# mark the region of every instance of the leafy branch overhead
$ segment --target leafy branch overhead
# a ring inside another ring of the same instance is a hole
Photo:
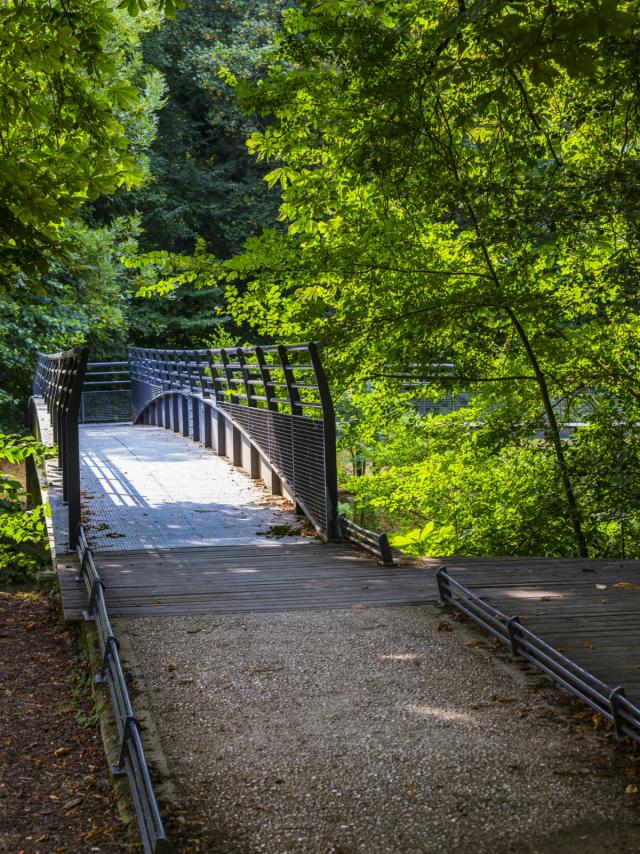
[[[84,203],[122,187],[137,187],[144,179],[146,160],[136,147],[134,115],[147,103],[146,89],[152,81],[129,73],[140,30],[159,23],[159,13],[152,4],[139,23],[134,23],[127,13],[118,11],[112,4],[89,0],[43,3],[38,0],[8,0],[0,10],[0,106],[0,135],[0,289],[11,289],[18,274],[34,275],[45,271],[59,240],[65,218],[74,217]]]
[[[240,92],[246,108],[270,118],[249,140],[250,149],[273,169],[266,178],[282,192],[279,226],[248,242],[243,253],[226,263],[229,305],[236,321],[250,322],[265,334],[285,338],[320,338],[332,345],[335,379],[344,383],[413,370],[433,376],[433,365],[451,364],[464,382],[434,377],[427,386],[429,394],[471,392],[482,424],[496,450],[536,436],[540,455],[547,455],[559,513],[579,555],[599,539],[587,477],[589,452],[622,421],[634,433],[640,397],[637,369],[639,351],[638,274],[638,49],[640,14],[635,4],[613,0],[574,2],[392,2],[303,2],[289,12],[268,79]],[[586,421],[593,427],[569,445],[563,424]],[[503,376],[534,378],[504,385]]]

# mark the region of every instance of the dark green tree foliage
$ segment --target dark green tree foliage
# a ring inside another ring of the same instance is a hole
[[[195,0],[158,31],[147,35],[144,44],[145,61],[163,73],[166,84],[166,102],[159,115],[158,135],[151,152],[152,182],[145,188],[118,201],[128,207],[134,205],[141,215],[144,232],[140,250],[153,253],[158,250],[188,256],[193,254],[199,238],[203,241],[199,250],[224,260],[240,250],[243,241],[273,223],[277,214],[277,198],[270,194],[262,178],[267,170],[247,153],[246,138],[258,128],[255,119],[242,114],[231,86],[223,78],[232,75],[241,80],[258,81],[266,72],[265,56],[273,44],[282,8],[286,5],[282,0],[225,0],[213,3],[206,0]],[[135,302],[131,312],[132,334],[138,343],[152,345],[197,346],[207,342],[220,319],[215,310],[222,302],[219,289],[202,290],[203,279],[197,274],[168,299],[153,297]],[[153,254],[148,260],[164,271],[180,269],[181,260]]]
[[[141,185],[149,171],[146,153],[155,132],[154,113],[163,89],[159,73],[143,66],[139,45],[140,33],[160,23],[160,14],[152,8],[133,18],[116,3],[91,0],[36,2],[5,2],[0,9],[0,340],[0,424],[2,428],[22,426],[36,350],[57,350],[88,341],[108,353],[121,348],[126,318],[123,290],[131,277],[118,260],[123,251],[135,252],[136,221],[121,220],[92,229],[82,219],[87,201],[115,189]]]
[[[133,278],[119,260],[123,252],[135,252],[138,226],[135,220],[121,218],[102,228],[69,223],[62,229],[56,259],[49,261],[48,270],[40,276],[37,289],[28,277],[19,275],[11,292],[0,293],[0,431],[20,428],[24,423],[26,401],[30,393],[32,372],[37,351],[54,352],[84,343],[90,344],[93,359],[120,358],[126,345],[128,300],[133,290]]]

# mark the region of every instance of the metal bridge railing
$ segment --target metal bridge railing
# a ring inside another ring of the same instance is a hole
[[[88,362],[86,373],[82,389],[80,409],[80,423],[104,423],[131,422],[133,417],[130,374],[127,360],[112,362]]]
[[[368,530],[343,516],[339,516],[339,520],[340,532],[342,539],[353,543],[370,552],[376,557],[385,565],[395,565],[388,537],[386,533],[379,534]]]
[[[84,613],[85,619],[93,622],[97,632],[102,658],[101,670],[95,681],[108,687],[120,739],[120,749],[119,758],[112,768],[114,776],[126,774],[145,854],[174,854],[175,850],[165,833],[148,768],[141,740],[139,724],[134,714],[119,656],[119,645],[111,626],[104,598],[105,586],[98,573],[83,527],[78,525],[77,552],[82,565],[76,581],[84,582],[89,598],[88,610]]]
[[[63,499],[68,509],[69,548],[73,550],[77,544],[77,531],[81,512],[79,440],[78,428],[81,392],[87,365],[88,347],[79,347],[68,351],[54,354],[38,354],[33,381],[33,396],[31,406],[31,415],[34,431],[37,423],[37,414],[33,409],[39,399],[44,401],[50,416],[53,433],[53,442],[58,446],[58,464],[62,473]]]
[[[540,670],[554,682],[599,713],[613,724],[617,736],[622,737],[628,736],[640,742],[640,709],[626,698],[622,687],[613,688],[600,680],[536,636],[521,623],[518,616],[508,616],[484,601],[451,577],[443,566],[436,573],[439,595],[443,604],[451,605],[464,614],[504,644],[509,646],[515,655],[525,660]]]
[[[229,457],[235,465],[242,465],[242,435],[250,444],[252,476],[259,476],[261,456],[267,461],[272,471],[299,505],[324,539],[337,539],[337,470],[334,408],[319,354],[319,344],[311,344],[226,348],[215,350],[161,350],[134,348],[128,350],[134,406],[134,420],[171,429],[217,449],[218,453]],[[231,428],[231,447],[227,450],[227,423]]]

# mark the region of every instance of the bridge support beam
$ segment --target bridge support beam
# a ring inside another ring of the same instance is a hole
[[[179,409],[179,402],[177,393],[171,396],[172,402],[172,429],[174,433],[180,432],[180,427],[179,420],[180,422]]]
[[[256,479],[260,478],[260,455],[256,447],[252,443],[250,446],[250,474],[251,478]]]
[[[208,448],[213,448],[212,422],[214,416],[210,408],[204,404],[203,409],[204,437],[204,445]]]
[[[225,424],[226,419],[218,411],[217,416],[217,446],[216,451],[219,456],[226,456],[226,422]]]
[[[234,425],[232,425],[232,461],[234,466],[241,467],[242,465],[242,435],[239,429]]]
[[[276,473],[272,468],[271,473],[271,490],[272,494],[280,496],[283,494],[283,490],[282,481],[280,477]]]

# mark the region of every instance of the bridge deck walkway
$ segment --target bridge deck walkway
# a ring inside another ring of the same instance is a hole
[[[244,611],[282,611],[306,608],[360,608],[381,605],[419,604],[438,601],[434,572],[437,560],[403,560],[397,567],[383,567],[360,550],[341,544],[322,545],[317,539],[301,534],[277,538],[266,535],[270,528],[301,530],[299,518],[281,501],[276,503],[263,487],[206,448],[160,428],[92,425],[81,429],[83,500],[86,526],[106,589],[108,608],[114,616],[184,615]],[[623,685],[632,699],[640,700],[640,561],[521,558],[458,558],[444,560],[452,576],[509,615],[518,614],[530,629],[595,675],[612,685]],[[72,567],[59,571],[66,618],[78,620],[85,605],[81,589],[73,581]]]

